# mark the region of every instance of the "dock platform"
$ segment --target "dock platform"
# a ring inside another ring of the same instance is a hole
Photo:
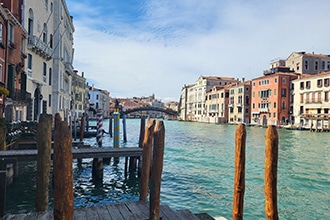
[[[136,147],[111,148],[99,148],[85,147],[83,148],[74,148],[72,149],[72,153],[73,159],[94,158],[100,158],[121,157],[135,157],[142,156],[143,150],[142,148]],[[37,160],[37,153],[38,153],[37,149],[30,149],[28,150],[12,150],[0,151],[0,158],[15,158],[19,161],[30,161]],[[51,156],[53,156],[53,149],[52,152]]]
[[[79,220],[149,220],[149,202],[143,201],[139,201],[137,202],[133,202],[117,204],[105,205],[99,206],[85,207],[75,208],[74,213],[74,219]],[[160,215],[162,220],[215,220],[209,215],[204,213],[198,214],[194,214],[190,211],[186,209],[177,211],[172,209],[166,205],[160,205]],[[3,217],[4,220],[45,220],[54,220],[53,211],[49,211],[42,213],[15,214],[8,214]]]

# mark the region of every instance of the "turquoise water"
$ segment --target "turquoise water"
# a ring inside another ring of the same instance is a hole
[[[221,125],[172,121],[165,121],[165,151],[161,193],[161,203],[166,204],[175,209],[189,209],[196,213],[205,212],[213,216],[221,216],[231,219],[234,171],[234,141],[236,126],[232,125]],[[278,194],[278,210],[280,219],[329,219],[330,215],[330,138],[329,133],[315,133],[307,131],[294,131],[279,129]],[[135,176],[124,177],[124,162],[122,158],[118,164],[111,163],[105,166],[104,175],[103,183],[94,183],[91,178],[91,160],[84,160],[81,168],[74,164],[75,206],[87,206],[138,200],[138,182]],[[244,207],[244,219],[265,219],[264,208],[264,163],[265,129],[257,127],[247,127],[246,160],[246,183]],[[35,175],[36,166],[34,162],[20,163],[19,176],[13,185],[8,187],[7,198],[7,212],[13,213],[28,212],[34,209]],[[127,143],[120,143],[128,147],[138,145],[140,120],[127,120]],[[103,138],[103,147],[112,145],[112,140],[107,136]],[[85,140],[92,144],[96,142],[95,138]],[[109,122],[105,121],[104,126],[107,131]],[[50,209],[53,201],[50,199]]]

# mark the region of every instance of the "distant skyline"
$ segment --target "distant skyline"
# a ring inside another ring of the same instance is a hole
[[[258,0],[209,0],[205,1],[189,0],[174,1],[170,0],[128,0],[124,1],[108,0],[66,0],[69,12],[72,16],[75,29],[74,36],[74,68],[80,72],[84,72],[88,82],[98,88],[108,90],[111,97],[123,98],[136,96],[140,97],[155,94],[156,98],[164,102],[171,101],[178,101],[184,84],[192,84],[201,76],[218,76],[251,79],[261,76],[264,70],[269,69],[269,64],[271,60],[280,58],[285,59],[293,52],[303,51],[320,54],[330,54],[330,20],[328,15],[330,6],[330,0],[317,0],[311,1],[289,0],[268,1]]]

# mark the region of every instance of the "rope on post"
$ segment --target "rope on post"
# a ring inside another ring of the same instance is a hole
[[[102,136],[103,132],[102,125],[103,116],[102,111],[100,108],[97,113],[97,142],[98,146],[102,146]]]
[[[114,148],[119,148],[120,146],[120,122],[119,124],[120,120],[120,113],[118,112],[114,112]]]

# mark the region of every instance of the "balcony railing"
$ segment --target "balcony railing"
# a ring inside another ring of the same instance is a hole
[[[14,93],[8,95],[14,100],[12,101],[17,101],[28,102],[31,98],[31,93],[29,93],[23,90],[17,89],[16,90],[15,88]]]
[[[268,112],[270,110],[267,108],[258,108],[258,109],[260,113],[263,112]]]
[[[73,73],[73,67],[71,63],[69,62],[65,62],[65,71],[69,73],[71,76]]]
[[[305,104],[321,104],[322,102],[322,101],[318,99],[314,99],[310,100],[309,99],[305,99]]]
[[[52,58],[53,49],[49,47],[49,46],[36,36],[30,35],[28,38],[28,48],[33,50],[42,57],[43,57],[48,60]]]

